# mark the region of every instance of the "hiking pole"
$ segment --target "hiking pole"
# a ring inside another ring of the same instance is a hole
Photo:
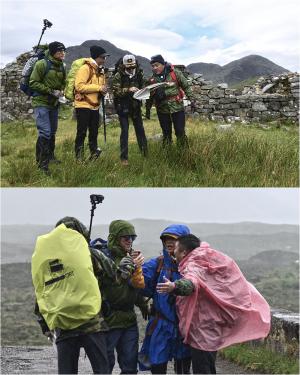
[[[105,98],[103,95],[101,99],[102,103],[103,117],[103,123],[104,139],[104,143],[106,143],[106,125],[105,110]]]
[[[89,231],[88,233],[90,239],[92,224],[95,208],[96,209],[97,204],[102,203],[103,199],[104,201],[104,196],[95,194],[91,194],[93,195],[90,195],[90,201],[92,206],[90,212],[91,210],[90,222]]]
[[[37,45],[35,49],[35,53],[36,53],[40,44],[42,37],[44,33],[47,28],[51,28],[52,24],[53,25],[49,20],[45,19],[43,20],[44,26],[45,27],[43,27],[41,35]]]

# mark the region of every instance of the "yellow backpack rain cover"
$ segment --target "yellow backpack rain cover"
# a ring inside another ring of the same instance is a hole
[[[98,283],[94,274],[89,247],[84,237],[78,231],[67,228],[63,223],[49,233],[38,237],[32,259],[32,278],[38,305],[40,312],[44,318],[50,330],[57,328],[68,330],[76,328],[85,323],[99,313],[101,305],[101,298]]]

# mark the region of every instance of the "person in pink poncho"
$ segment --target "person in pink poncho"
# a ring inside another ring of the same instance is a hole
[[[215,364],[217,351],[230,345],[247,341],[266,337],[270,329],[270,308],[268,304],[255,287],[246,280],[236,263],[228,256],[211,248],[208,243],[202,242],[195,236],[190,234],[177,238],[175,253],[176,260],[179,265],[179,271],[183,277],[173,283],[165,278],[165,282],[157,284],[157,292],[162,293],[172,293],[176,295],[176,304],[179,321],[179,328],[185,344],[190,345],[191,349],[193,374],[216,374]]]

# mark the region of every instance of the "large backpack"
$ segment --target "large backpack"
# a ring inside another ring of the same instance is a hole
[[[45,57],[45,50],[41,50],[30,58],[27,61],[22,71],[19,88],[22,91],[27,95],[30,96],[35,96],[38,94],[32,90],[29,86],[29,82],[31,74],[37,61],[42,60],[43,58],[45,65],[45,69],[44,76],[46,76],[48,72],[49,72],[53,65],[51,61]],[[65,77],[65,69],[63,64],[62,63],[61,70]]]
[[[67,228],[63,223],[49,233],[38,237],[32,259],[32,278],[38,305],[40,312],[44,318],[50,330],[57,328],[68,330],[76,328],[85,323],[99,313],[101,305],[101,298],[98,283],[93,271],[91,256],[88,244],[83,236],[78,231]]]
[[[70,101],[74,101],[75,95],[75,81],[76,75],[80,67],[86,63],[84,62],[88,59],[86,58],[81,58],[74,60],[72,64],[69,72],[66,79],[65,93],[65,97]],[[89,64],[90,71],[89,76],[87,82],[88,82],[92,79],[93,73],[93,71]]]

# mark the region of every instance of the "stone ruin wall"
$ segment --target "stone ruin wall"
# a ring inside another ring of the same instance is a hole
[[[188,104],[185,111],[195,118],[229,122],[239,121],[247,123],[256,122],[282,121],[299,122],[299,73],[291,73],[260,78],[254,86],[245,86],[243,92],[239,93],[235,90],[228,88],[226,84],[215,84],[210,81],[206,81],[201,74],[190,74],[184,70],[184,66],[177,66],[183,70],[191,85],[196,98],[196,111],[192,114]],[[32,118],[33,110],[31,106],[31,100],[24,93],[19,90],[19,83],[23,66],[29,57],[30,53],[26,53],[19,56],[16,61],[7,65],[1,71],[1,121],[21,120],[27,118]],[[108,115],[114,114],[111,92],[108,96],[107,105]],[[108,74],[111,75],[112,68]]]

